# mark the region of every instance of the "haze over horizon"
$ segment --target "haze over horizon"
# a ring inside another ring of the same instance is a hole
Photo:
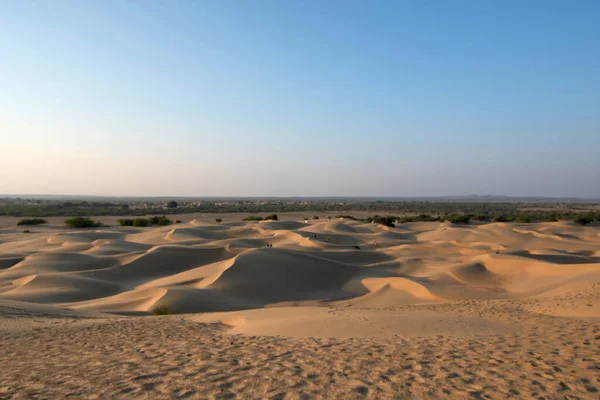
[[[0,192],[19,194],[75,194],[111,196],[188,196],[269,197],[365,196],[417,197],[480,194],[525,196],[600,198],[600,3],[596,1],[412,2],[217,2],[68,2],[4,2],[0,16],[0,134],[3,152],[0,158]]]

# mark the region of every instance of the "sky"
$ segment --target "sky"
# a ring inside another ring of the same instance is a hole
[[[337,1],[220,0],[216,1],[0,1],[0,194],[65,194],[143,196],[429,196],[480,194],[600,198],[600,1],[509,0]]]

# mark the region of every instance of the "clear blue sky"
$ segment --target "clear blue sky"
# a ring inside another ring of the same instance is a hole
[[[407,196],[489,194],[600,197],[600,1],[483,1],[176,1],[0,1],[0,193],[34,194],[296,196],[338,195]]]

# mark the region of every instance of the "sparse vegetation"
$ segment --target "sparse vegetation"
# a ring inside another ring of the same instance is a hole
[[[161,226],[168,225],[173,222],[164,216],[155,216],[149,219],[145,218],[125,219],[119,219],[118,222],[121,226],[126,226],[145,227],[153,225],[157,225]],[[178,221],[179,224],[182,221]]]
[[[165,216],[155,216],[149,219],[149,220],[152,225],[164,226],[172,224],[172,221]]]
[[[391,227],[395,227],[394,221],[395,223],[396,218],[392,216],[387,216],[383,217],[378,215],[375,215],[375,216],[367,218],[365,222],[373,222],[387,226]]]
[[[83,228],[98,227],[102,226],[102,224],[94,221],[89,218],[85,217],[73,217],[65,220],[65,224],[71,226],[69,227],[78,228]]]
[[[592,214],[587,214],[589,215],[583,215],[575,219],[574,222],[583,225],[587,225],[595,221],[597,218],[598,217]]]
[[[262,221],[263,219],[263,218],[259,216],[252,215],[243,219],[243,221]]]
[[[136,227],[146,227],[151,225],[151,224],[150,220],[143,218],[137,218],[133,220],[133,224],[132,225]]]
[[[19,221],[17,225],[35,225],[46,224],[48,221],[44,219],[38,218],[34,218],[32,219],[23,219]]]
[[[455,215],[450,215],[444,218],[448,221],[455,224],[469,224],[471,219],[470,215],[453,214]]]
[[[317,215],[313,216],[314,221],[315,220],[318,220],[319,218],[319,216],[315,216]]]
[[[522,214],[524,215],[518,215],[516,218],[516,222],[523,223],[530,223],[534,222],[533,217],[530,215]]]
[[[30,230],[23,230],[23,233],[30,233]]]
[[[167,306],[160,306],[153,309],[152,312],[155,315],[166,315],[173,314],[172,310]]]
[[[276,214],[272,214],[267,216],[263,219],[266,220],[278,220],[278,215]]]
[[[349,219],[357,221],[360,220],[355,217],[351,215],[338,215],[334,218],[338,219],[339,218],[345,219]]]
[[[424,222],[439,221],[441,217],[434,217],[428,214],[420,214],[416,216],[410,216],[402,217],[398,218],[399,222],[403,223],[414,222]]]
[[[180,220],[176,220],[176,224],[179,224],[183,222]]]
[[[222,219],[220,218],[215,218],[215,220],[217,223],[221,223],[222,221]]]
[[[107,216],[122,216],[122,218],[149,218],[153,215],[169,215],[187,213],[224,213],[239,212],[248,215],[262,215],[258,213],[300,212],[312,215],[317,212],[334,212],[339,217],[356,220],[364,220],[364,218],[355,218],[351,213],[356,212],[396,216],[396,221],[403,223],[441,220],[453,215],[470,215],[473,221],[513,222],[521,215],[529,216],[521,219],[533,222],[549,222],[558,220],[573,221],[583,216],[593,215],[593,221],[600,221],[600,202],[588,201],[472,201],[384,200],[350,199],[192,199],[178,200],[147,198],[107,201],[103,199],[33,199],[0,197],[0,215],[7,215],[25,218],[45,218],[51,216],[80,217]]]

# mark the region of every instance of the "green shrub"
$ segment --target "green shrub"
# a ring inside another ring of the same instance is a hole
[[[376,215],[372,217],[374,218],[367,218],[368,223],[369,222],[373,222],[387,226],[392,227],[394,227],[395,217],[389,216],[384,217],[377,215]]]
[[[262,221],[263,219],[263,218],[259,216],[252,215],[243,219],[243,221]]]
[[[452,214],[454,215],[450,215],[445,219],[448,221],[455,224],[469,224],[471,217],[470,215],[458,214]]]
[[[493,220],[495,222],[510,222],[514,221],[514,216],[498,215],[499,216],[495,216]]]
[[[417,216],[416,221],[419,222],[430,222],[437,221],[441,218],[437,217],[434,217],[428,214],[421,214]]]
[[[89,218],[85,217],[73,217],[65,220],[65,224],[75,228],[81,228],[98,227],[102,226],[102,224],[94,221]]]
[[[173,313],[171,309],[167,306],[160,306],[158,307],[153,309],[152,312],[155,315],[168,315]]]
[[[222,221],[222,219],[220,218],[215,218],[215,220],[217,223],[221,223]]]
[[[168,208],[176,208],[178,207],[178,203],[175,201],[169,201],[169,203],[168,201],[166,205],[167,207]]]
[[[150,220],[143,218],[137,218],[132,221],[132,226],[139,227],[146,227],[151,225]]]
[[[535,221],[531,215],[527,215],[521,214],[523,215],[518,215],[516,219],[516,222],[523,223],[531,223]]]
[[[156,225],[163,226],[169,225],[173,222],[171,220],[164,216],[154,216],[149,220],[152,225]]]
[[[133,226],[134,224],[134,219],[118,219],[117,222],[118,222],[120,226]]]
[[[589,215],[585,215],[577,217],[574,221],[576,223],[583,225],[587,225],[591,223],[595,220],[595,216],[592,214],[587,214]]]
[[[278,220],[278,215],[276,214],[272,214],[267,216],[263,219],[266,220]]]
[[[398,217],[395,219],[402,223],[417,222],[428,222],[439,221],[442,219],[439,217],[434,217],[428,214],[422,214],[415,216],[410,216]]]
[[[17,225],[33,225],[46,224],[47,222],[47,220],[39,218],[35,218],[33,219],[23,219],[19,221]]]

